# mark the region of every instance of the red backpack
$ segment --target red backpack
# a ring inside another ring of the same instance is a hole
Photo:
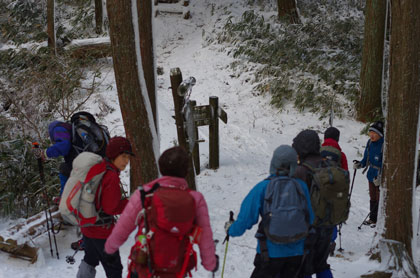
[[[194,198],[191,195],[189,189],[183,189],[172,187],[162,187],[157,183],[147,192],[140,188],[141,199],[143,208],[139,215],[144,224],[144,228],[138,230],[136,237],[136,242],[131,251],[129,258],[128,278],[133,270],[138,273],[139,278],[161,277],[159,278],[182,278],[196,266],[197,262],[197,255],[193,248],[193,244],[198,244],[201,233],[201,228],[195,224],[196,210]]]

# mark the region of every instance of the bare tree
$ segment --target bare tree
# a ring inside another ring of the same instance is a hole
[[[95,30],[97,34],[101,34],[102,33],[103,21],[103,5],[102,0],[95,0],[95,22],[96,26]]]
[[[293,24],[297,24],[300,23],[299,17],[297,11],[296,0],[277,0],[278,6],[278,18],[289,22]]]
[[[357,119],[364,122],[372,120],[382,115],[381,103],[382,81],[385,31],[386,25],[386,0],[367,0],[366,3],[365,18],[364,37],[362,57],[362,65],[360,79],[361,92],[357,110]]]
[[[131,162],[131,190],[133,191],[138,185],[143,184],[158,177],[157,159],[159,148],[156,127],[148,94],[145,78],[140,50],[141,45],[140,38],[144,38],[139,33],[138,27],[140,23],[137,14],[137,0],[128,1],[112,0],[107,0],[107,7],[110,29],[110,34],[113,56],[114,68],[118,93],[122,115],[127,136],[133,145],[136,156]],[[131,10],[135,7],[135,11]],[[149,25],[151,29],[151,22]]]
[[[51,49],[52,53],[56,53],[56,47],[55,28],[55,0],[47,0],[47,25],[48,43],[48,47]]]
[[[397,277],[405,277],[409,278],[419,277],[412,259],[413,255],[412,245],[413,237],[413,196],[415,188],[415,155],[417,140],[417,129],[419,116],[420,88],[420,46],[418,42],[420,38],[420,0],[393,0],[391,6],[392,23],[390,47],[390,85],[388,99],[388,108],[386,122],[384,167],[383,172],[382,215],[387,215],[384,219],[384,231],[379,242],[382,265],[388,269],[380,276],[368,276],[372,277],[384,277],[391,272]]]

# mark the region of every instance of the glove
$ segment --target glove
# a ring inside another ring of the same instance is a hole
[[[376,187],[380,186],[381,182],[381,176],[376,176],[378,177],[374,178],[373,182],[375,186],[378,186]]]
[[[216,253],[215,257],[216,255],[216,265],[212,272],[215,273],[218,271],[219,267],[219,257]]]
[[[361,169],[362,167],[361,162],[357,160],[353,160],[353,169]]]
[[[305,252],[306,250],[308,251],[312,250],[315,245],[317,236],[316,237],[316,233],[315,229],[312,228],[309,232],[307,237],[306,238],[304,242],[304,248]]]
[[[117,252],[112,253],[114,254],[108,254],[104,249],[103,254],[103,261],[109,265],[114,265],[119,261],[119,257]]]
[[[232,225],[234,221],[229,221],[225,222],[224,228],[226,232],[227,235],[229,230],[229,229],[231,225]]]
[[[46,151],[40,148],[33,148],[32,150],[33,154],[36,158],[37,159],[41,159],[43,161],[47,160],[46,159],[45,152]]]

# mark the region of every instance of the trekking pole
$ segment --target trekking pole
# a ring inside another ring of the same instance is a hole
[[[79,250],[79,248],[77,248],[73,254],[72,256],[66,256],[66,262],[72,265],[75,263],[75,259],[74,258],[77,253]]]
[[[341,233],[342,223],[340,224],[339,225],[338,233],[339,237],[339,249],[336,251],[342,252],[345,250],[342,248]]]
[[[352,183],[349,195],[349,202],[351,199],[352,193],[355,180],[355,176],[356,176],[357,169],[354,169],[353,180],[352,178]]]
[[[226,260],[228,248],[229,240],[229,234],[227,234],[222,244],[226,243],[224,255],[224,257],[222,269],[221,278],[225,277],[224,276],[224,272]],[[232,222],[234,221],[234,215],[233,211],[230,211],[230,214],[229,221]]]
[[[51,222],[51,232],[53,235],[54,242],[55,246],[57,259],[59,259],[59,255],[58,250],[55,234],[53,228],[54,230],[54,225],[53,220],[50,209],[50,204],[48,198],[48,194],[47,190],[45,186],[45,179],[43,167],[43,163],[41,158],[37,159],[38,164],[38,168],[40,176],[41,181],[44,187],[44,197],[46,200],[47,206],[48,207],[44,209],[46,220],[48,234],[50,247],[50,251],[53,258],[53,252],[51,239],[50,230],[49,219]],[[35,142],[33,144],[33,148],[39,148],[39,143]]]
[[[358,225],[358,230],[361,230],[361,228],[363,225],[363,224],[367,219],[370,215],[370,211],[368,214],[360,225],[359,227]]]

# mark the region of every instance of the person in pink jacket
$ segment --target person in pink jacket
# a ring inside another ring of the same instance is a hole
[[[143,186],[146,192],[152,188],[157,182],[162,187],[176,187],[182,189],[188,189],[188,185],[185,177],[187,176],[189,159],[188,155],[183,148],[178,146],[166,150],[158,160],[160,171],[163,176],[150,182]],[[201,239],[199,245],[202,266],[209,271],[216,272],[219,264],[218,257],[215,253],[215,249],[207,205],[203,195],[200,192],[194,191],[189,192],[195,201],[196,213],[195,223],[202,229]],[[142,208],[141,196],[139,190],[135,190],[111,234],[106,241],[104,250],[106,254],[110,255],[118,251],[119,247],[125,242],[130,234],[138,227],[142,229],[144,224],[142,220],[139,226],[135,223]],[[138,277],[136,273],[130,277]]]

